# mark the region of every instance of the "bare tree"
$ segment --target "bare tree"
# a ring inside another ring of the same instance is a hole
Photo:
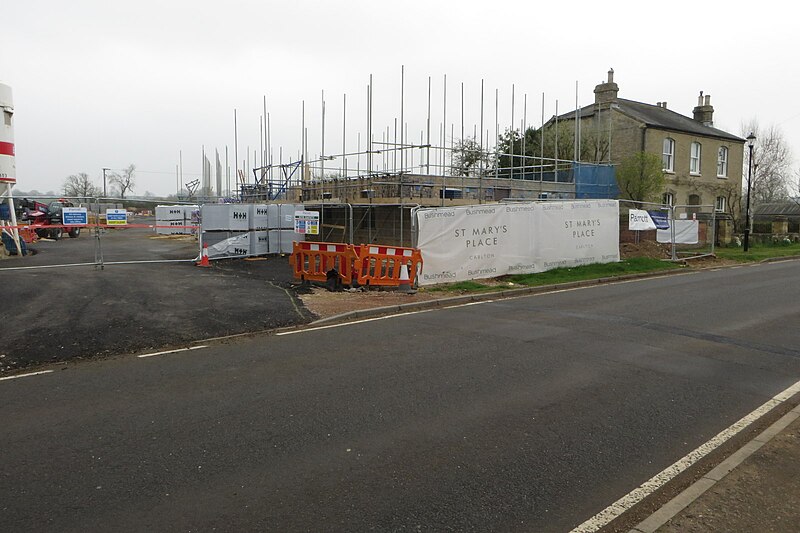
[[[493,155],[489,154],[484,147],[483,151],[475,137],[466,137],[468,138],[456,140],[452,155],[452,167],[449,173],[454,176],[476,176],[489,173],[493,166]]]
[[[793,160],[791,150],[786,141],[782,131],[775,124],[763,129],[759,126],[757,119],[751,119],[748,123],[742,124],[742,137],[747,136],[751,132],[757,137],[753,149],[753,159],[751,201],[757,204],[779,201],[787,199],[794,188],[795,179],[792,167]],[[749,164],[749,149],[745,146],[744,153],[743,182],[743,195],[747,190],[747,180]]]
[[[125,198],[126,192],[132,192],[135,186],[135,165],[131,164],[126,168],[122,170],[122,173],[114,173],[109,178],[109,182],[116,186],[119,191],[120,198]]]
[[[96,197],[100,195],[100,188],[94,184],[86,173],[79,173],[68,176],[64,181],[63,190],[66,197],[74,197],[86,199]]]

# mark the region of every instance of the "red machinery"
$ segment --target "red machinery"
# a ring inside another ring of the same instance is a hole
[[[20,234],[26,242],[30,243],[37,237],[59,240],[65,231],[72,239],[79,236],[82,227],[76,226],[63,226],[62,211],[63,207],[74,207],[72,203],[63,199],[55,200],[48,204],[24,199],[18,204],[22,210],[21,225],[28,226],[29,231],[21,231]]]

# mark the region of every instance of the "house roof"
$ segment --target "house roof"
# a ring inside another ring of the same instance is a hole
[[[796,217],[800,216],[800,201],[796,200],[788,200],[788,201],[760,204],[755,206],[754,211],[754,216],[783,216]]]
[[[713,127],[705,126],[691,118],[680,114],[667,108],[630,100],[618,98],[613,105],[619,111],[633,119],[652,127],[704,136],[713,137],[744,143],[744,139]],[[579,114],[581,118],[593,117],[596,112],[596,104],[591,104],[580,109]],[[558,120],[575,120],[575,111],[558,116]]]

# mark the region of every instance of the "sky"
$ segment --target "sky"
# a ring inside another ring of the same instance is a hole
[[[761,126],[778,125],[800,163],[800,72],[795,58],[797,26],[784,3],[706,2],[550,2],[404,1],[211,1],[5,0],[0,11],[0,82],[11,86],[14,98],[18,190],[59,191],[68,175],[84,172],[102,186],[102,167],[119,170],[133,163],[137,169],[134,195],[174,193],[180,184],[200,176],[203,150],[213,160],[215,149],[224,163],[226,146],[232,170],[238,132],[238,167],[260,165],[260,121],[266,97],[273,162],[297,159],[302,143],[303,106],[310,159],[322,153],[322,103],[325,99],[325,154],[363,150],[366,137],[366,86],[373,78],[373,130],[379,142],[389,126],[390,141],[402,108],[410,142],[427,136],[428,79],[431,85],[431,140],[436,145],[446,117],[447,143],[461,136],[461,85],[464,89],[464,131],[469,137],[480,120],[481,80],[485,91],[484,127],[494,136],[496,94],[501,131],[511,126],[513,85],[515,127],[540,124],[541,117],[569,111],[580,105],[593,103],[593,89],[613,67],[620,97],[650,103],[666,101],[670,109],[690,117],[700,91],[712,96],[715,127],[740,135],[743,123],[756,118]]]

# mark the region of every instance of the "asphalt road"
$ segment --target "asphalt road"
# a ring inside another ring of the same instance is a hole
[[[143,358],[125,357],[81,364],[48,374],[0,382],[3,430],[0,434],[0,520],[5,531],[565,531],[575,527],[800,378],[800,284],[800,260],[616,284],[421,313],[297,333],[243,339],[192,351]]]
[[[102,270],[93,266],[96,250],[95,236],[85,229],[78,238],[39,242],[30,247],[38,252],[31,256],[0,261],[0,326],[3,332],[0,347],[0,373],[45,363],[174,346],[200,339],[256,331],[306,322],[312,318],[293,293],[286,290],[294,280],[286,257],[273,257],[255,262],[239,260],[213,261],[210,269],[198,268],[191,262],[162,262],[131,264],[107,264]],[[132,228],[109,230],[102,234],[101,244],[104,262],[135,261],[187,261],[198,255],[197,241],[156,237],[150,229]],[[15,267],[42,267],[79,263],[91,265],[54,268],[11,269]]]

